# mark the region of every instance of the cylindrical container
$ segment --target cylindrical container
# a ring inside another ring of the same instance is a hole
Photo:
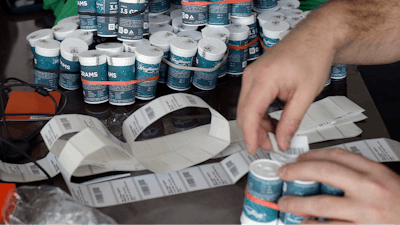
[[[88,44],[89,48],[89,49],[93,49],[95,47],[94,44],[93,38],[93,34],[94,33],[90,32],[84,30],[78,29],[74,31],[66,36],[65,39],[72,38],[78,38],[84,41]]]
[[[282,21],[285,19],[285,15],[283,13],[277,12],[264,12],[266,13],[259,14],[257,17],[258,23],[259,25],[259,29],[260,37],[263,38],[263,31],[262,26],[265,22],[270,21]]]
[[[251,14],[253,6],[253,1],[248,2],[236,3],[232,4],[232,17],[247,17],[251,16]]]
[[[203,39],[202,33],[198,31],[182,31],[176,34],[178,35],[176,36],[181,37],[187,37],[198,42],[202,37]]]
[[[295,9],[299,8],[300,4],[300,1],[296,0],[281,0],[280,3],[281,10],[282,9]]]
[[[96,45],[96,50],[105,51],[103,52],[110,53],[117,53],[122,52],[124,51],[124,47],[123,43],[115,42],[107,42],[109,43],[104,43]]]
[[[262,25],[263,33],[263,41],[264,45],[266,48],[270,48],[274,46],[280,39],[279,35],[283,32],[289,29],[290,26],[288,22],[282,21],[267,21]],[[265,52],[267,51],[264,47],[263,50]]]
[[[105,16],[97,16],[97,35],[103,37],[117,37],[117,31],[118,21],[117,17]],[[96,0],[96,12],[99,14],[118,14],[118,0]]]
[[[36,54],[34,56],[34,62],[35,66],[41,69],[57,70],[59,69],[60,53],[60,42],[53,40],[49,40],[43,39],[45,40],[40,40],[35,43],[35,50]],[[50,86],[56,88],[58,87],[59,73],[44,72],[34,69],[34,76],[33,83],[38,84]]]
[[[75,15],[77,16],[72,16],[64,18],[57,22],[57,26],[59,24],[71,22],[75,23],[79,25],[80,23],[79,15]]]
[[[75,23],[69,22],[71,23],[64,23],[57,25],[56,25],[52,27],[54,38],[59,41],[60,41],[64,40],[66,36],[74,31],[78,28],[78,25]]]
[[[169,32],[173,32],[173,30],[174,30],[172,26],[168,24],[150,24],[150,30],[149,28],[150,34],[151,35],[157,32],[164,31]]]
[[[143,38],[144,30],[144,12],[137,15],[130,17],[118,17],[118,40],[124,41],[127,40],[139,40]],[[119,0],[119,13],[125,15],[132,14],[144,10],[147,2],[147,0]]]
[[[51,29],[41,29],[43,30],[38,30],[29,34],[26,38],[26,39],[29,43],[33,54],[35,54],[35,43],[39,40],[49,40],[53,39],[53,30]]]
[[[348,66],[344,64],[334,64],[331,69],[330,75],[331,77],[331,79],[337,80],[345,78],[347,75]]]
[[[243,211],[240,218],[241,224],[277,224],[278,218],[278,211],[261,204],[253,200],[257,199],[277,203],[282,193],[282,186],[283,182],[278,175],[278,171],[281,166],[280,164],[274,161],[266,159],[260,159],[250,163],[250,171],[248,175]]]
[[[100,85],[86,84],[83,80],[92,81],[107,81],[107,53],[102,51],[96,50],[90,50],[79,54],[79,60],[81,67],[81,75],[84,98],[84,101],[89,104],[100,104],[108,101],[109,96],[108,85]]]
[[[284,181],[282,191],[282,195],[284,196],[288,195],[305,196],[309,196],[318,195],[320,191],[320,183],[313,181],[300,181],[296,180],[292,182],[288,182]],[[313,219],[310,217],[306,217],[295,215],[291,213],[286,213],[280,212],[279,218],[283,224],[300,224],[301,221],[307,219]]]
[[[171,18],[170,16],[164,15],[149,15],[149,23],[152,24],[171,24],[172,19]]]
[[[230,4],[210,4],[209,7],[208,24],[211,25],[226,25],[230,24],[231,19],[232,5]],[[210,0],[210,2],[217,2],[221,0],[219,0]]]
[[[258,13],[259,14],[270,12],[278,11],[280,9],[279,2],[278,0],[278,5],[276,7],[268,9],[259,9],[254,7],[253,10],[253,11]]]
[[[232,23],[234,24],[243,25],[247,25],[249,28],[248,42],[250,43],[251,42],[258,37],[258,31],[257,27],[256,18],[254,14],[253,13],[250,17],[232,18]],[[248,53],[247,60],[253,60],[257,59],[260,55],[260,46],[259,41],[255,41],[248,49]]]
[[[170,45],[170,62],[176,65],[187,66],[192,67],[194,62],[197,50],[198,44],[197,42],[189,38],[183,37],[178,37],[171,40]],[[190,87],[193,74],[193,71],[181,69],[178,69],[173,67],[169,67],[167,79],[167,86],[173,90],[182,91],[188,90]]]
[[[280,12],[284,13],[286,18],[295,17],[302,16],[303,18],[303,11],[299,9],[284,9]]]
[[[190,26],[183,24],[182,18],[180,17],[179,17],[172,20],[172,24],[174,31],[174,33],[177,33],[183,31],[196,31],[198,27],[199,26]]]
[[[86,15],[79,15],[80,21],[80,29],[87,31],[96,31],[97,29],[97,18],[96,16]],[[92,13],[96,13],[96,0],[79,0],[78,2],[77,0],[78,8],[78,12],[85,12]]]
[[[248,43],[249,30],[250,31],[249,27],[245,25],[235,24],[231,24],[227,27],[230,32],[228,46],[229,50],[228,61],[228,74],[235,75],[241,75],[247,65],[248,48],[240,49],[236,49],[239,47],[246,46]]]
[[[149,13],[152,14],[160,14],[164,13],[168,11],[170,7],[170,0],[151,0],[153,1],[149,1]]]
[[[136,41],[124,41],[123,43],[124,47],[124,51],[126,52],[130,52],[134,53],[135,48],[140,45],[146,45],[150,46],[151,45],[149,41],[150,40],[144,39]]]
[[[159,74],[160,63],[163,56],[163,51],[156,47],[144,45],[140,45],[135,48],[136,60],[136,79],[140,80],[156,76]],[[156,93],[157,84],[157,80],[152,81],[145,81],[141,82],[136,85],[136,98],[143,100],[149,100],[154,98]]]
[[[228,48],[228,45],[230,33],[228,29],[224,27],[215,27],[209,26],[211,27],[206,27],[201,30],[203,37],[214,37],[219,39],[225,43],[227,43],[226,44]],[[227,74],[228,66],[228,60],[225,60],[225,61],[222,65],[218,70],[218,78],[220,78],[226,75]]]
[[[169,59],[170,43],[171,40],[177,37],[174,33],[167,31],[160,31],[155,33],[150,36],[150,41],[151,45],[155,46],[162,50],[164,54],[163,53],[163,58],[167,59],[168,60]],[[167,80],[167,75],[168,65],[163,62],[161,62],[159,73],[160,76],[158,80],[159,83],[165,83]]]
[[[208,23],[208,6],[206,5],[182,5],[182,15],[183,23],[186,25],[195,25],[199,26],[200,25],[204,25]],[[181,1],[188,2],[195,2],[202,1],[207,2],[207,0],[183,0]]]
[[[205,68],[213,68],[219,64],[222,60],[222,59],[225,54],[227,47],[225,43],[219,39],[214,37],[205,37],[199,41],[198,46],[198,51],[196,59],[196,67]],[[219,73],[219,71],[217,70],[212,72],[195,71],[192,83],[196,88],[203,90],[211,90],[216,87]]]
[[[78,38],[69,38],[61,42],[60,49],[60,53],[61,53],[59,70],[74,72],[80,72],[79,54],[88,50],[88,46],[86,42]],[[69,90],[74,90],[78,89],[81,85],[80,74],[76,74],[60,73],[59,78],[59,85],[63,88]]]
[[[108,72],[108,81],[130,81],[135,80],[135,53],[117,53],[113,54],[107,54]],[[124,105],[132,105],[135,101],[135,84],[131,84],[127,85],[109,85],[109,103],[113,105],[123,106]]]
[[[261,10],[272,9],[276,8],[278,5],[278,4],[277,0],[254,0],[254,7]]]
[[[177,9],[173,10],[170,14],[170,16],[172,20],[176,18],[182,18],[182,9]]]
[[[145,8],[144,20],[143,27],[143,35],[145,36],[149,35],[149,28],[150,30],[149,26],[150,28],[149,21],[149,8],[147,5]]]
[[[289,23],[290,27],[290,29],[294,29],[299,22],[304,18],[300,16],[295,16],[297,17],[290,17],[285,19],[285,21]]]

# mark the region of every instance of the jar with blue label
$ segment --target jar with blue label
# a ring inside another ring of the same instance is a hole
[[[86,15],[79,15],[80,21],[80,29],[87,31],[96,31],[97,29],[97,18],[96,16]],[[77,1],[78,7],[78,12],[96,13],[96,1],[94,0],[79,0]]]
[[[79,53],[84,52],[88,50],[88,46],[86,42],[80,39],[76,38],[69,38],[61,42],[60,49],[61,53],[59,70],[67,71],[72,72],[80,72]],[[59,78],[59,85],[63,88],[69,90],[74,90],[78,89],[81,85],[81,77],[80,73],[76,74],[60,73]]]
[[[135,80],[135,53],[116,53],[107,55],[108,71],[108,81],[131,81]],[[109,85],[109,103],[113,105],[121,106],[134,104],[135,100],[135,84],[130,84],[126,85]]]
[[[232,4],[232,17],[247,17],[251,16],[251,14],[253,6],[253,1],[249,1],[249,2],[236,3]]]
[[[254,0],[254,7],[261,10],[269,9],[273,9],[277,7],[278,5],[278,1],[276,0]]]
[[[53,40],[40,40],[35,42],[35,47],[34,64],[37,68],[41,69],[54,70],[58,70],[60,61],[60,42]],[[57,73],[49,72],[45,72],[34,69],[34,76],[33,83],[35,84],[46,85],[54,88],[58,88],[59,74]]]
[[[283,13],[279,12],[266,12],[259,14],[257,17],[259,28],[259,33],[261,38],[263,38],[263,31],[262,26],[265,22],[270,21],[281,21],[285,20],[285,16]]]
[[[201,30],[203,37],[214,37],[219,39],[225,43],[228,48],[228,45],[230,33],[228,29],[224,27],[208,26],[205,28],[204,28]],[[221,66],[218,70],[218,78],[221,78],[227,74],[228,66],[228,60],[225,60]]]
[[[128,40],[138,40],[143,39],[144,29],[144,17],[145,11],[137,15],[130,17],[118,17],[118,40],[123,41]],[[119,0],[119,14],[127,15],[135,13],[139,11],[145,10],[147,0]]]
[[[141,80],[149,78],[158,76],[161,62],[162,58],[164,54],[163,51],[156,47],[144,45],[140,45],[135,48],[136,60],[136,79]],[[136,88],[136,98],[143,100],[149,100],[154,98],[156,94],[157,80],[153,80],[149,81],[144,81],[137,83]]]
[[[286,180],[283,184],[283,190],[282,195],[284,196],[288,195],[305,196],[309,196],[318,195],[320,191],[320,183],[312,181],[300,181],[296,180],[292,182],[287,182]],[[307,219],[314,219],[311,217],[307,217],[295,215],[291,213],[285,213],[281,212],[279,216],[279,218],[283,224],[300,224],[301,221]]]
[[[162,50],[164,54],[163,57],[164,58],[168,60],[169,59],[170,45],[170,41],[175,38],[178,37],[174,33],[167,31],[160,31],[155,33],[150,36],[150,41],[151,45],[155,46]],[[167,63],[161,62],[159,74],[160,76],[158,80],[159,83],[166,83],[167,79],[167,75],[168,67]]]
[[[287,31],[290,27],[289,23],[288,23],[284,21],[267,21],[262,25],[263,33],[263,41],[265,48],[263,48],[263,52],[265,52],[270,48],[280,41],[280,34],[285,31]]]
[[[153,1],[149,1],[149,13],[152,14],[160,14],[164,13],[168,11],[170,7],[170,0],[151,0]]]
[[[117,17],[109,16],[97,16],[97,35],[103,37],[117,37],[117,31],[118,21]],[[96,0],[96,12],[99,14],[118,14],[118,0]]]
[[[135,48],[140,45],[146,45],[150,46],[151,45],[149,40],[145,39],[141,39],[143,40],[129,41],[124,41],[123,44],[125,53],[126,52],[130,52],[134,53]]]
[[[232,5],[230,4],[212,4],[210,5],[209,6],[209,15],[208,24],[211,25],[226,25],[230,24],[231,18],[232,9]],[[208,2],[217,2],[221,0],[219,0],[211,0]]]
[[[90,104],[100,104],[108,101],[109,97],[108,85],[89,84],[84,81],[107,81],[107,53],[102,51],[94,50],[90,50],[79,54],[79,60],[81,67],[81,73],[83,92],[84,98],[84,102]]]
[[[84,41],[88,44],[90,50],[95,48],[95,45],[93,39],[93,33],[91,32],[86,31],[79,29],[76,30],[69,34],[65,37],[66,39],[71,38],[78,38]]]
[[[56,25],[52,27],[53,33],[55,40],[62,41],[64,40],[66,36],[74,31],[78,28],[78,25],[75,23],[70,22],[68,23],[64,23]]]
[[[35,45],[36,41],[41,40],[49,40],[53,39],[53,30],[51,29],[41,29],[43,30],[38,30],[29,34],[26,38],[27,41],[29,42],[33,55],[35,55]]]
[[[278,211],[253,201],[253,198],[276,203],[281,196],[282,192],[282,181],[278,175],[278,171],[281,166],[280,164],[274,161],[266,159],[260,159],[250,163],[250,170],[247,183],[243,211],[240,218],[241,224],[277,224],[278,218]]]
[[[199,26],[190,25],[190,26],[183,24],[182,18],[180,17],[176,17],[178,18],[174,18],[172,21],[173,32],[176,33],[183,31],[196,31],[198,27]]]
[[[214,37],[205,37],[199,41],[198,46],[198,50],[196,60],[196,67],[203,68],[208,68],[206,69],[214,68],[221,63],[227,49],[227,47],[225,43],[219,39]],[[192,82],[195,87],[202,90],[211,90],[215,88],[217,84],[219,72],[217,68],[216,70],[211,72],[199,71],[195,71]]]
[[[182,31],[176,34],[178,35],[176,36],[181,37],[185,37],[192,38],[190,39],[197,41],[195,42],[201,41],[199,40],[203,38],[203,37],[201,32],[197,31]]]
[[[237,47],[247,46],[248,42],[249,31],[250,31],[249,27],[245,25],[235,24],[231,24],[227,27],[230,32],[228,46],[229,50],[228,61],[228,74],[235,75],[239,75],[243,74],[244,70],[247,65],[248,48],[240,49],[234,49]]]
[[[182,37],[178,37],[171,40],[170,45],[170,57],[169,61],[175,65],[192,67],[194,62],[197,51],[198,43],[190,38]],[[192,75],[193,77],[193,71],[171,67],[169,67],[167,79],[167,86],[174,90],[180,91],[184,91],[190,89],[191,85]]]
[[[183,24],[188,25],[204,25],[208,23],[208,5],[184,5],[183,3],[182,8],[182,14]],[[207,0],[181,0],[184,2],[197,2],[201,1],[203,2],[207,2]]]
[[[331,71],[330,73],[331,79],[337,80],[342,79],[344,79],[347,75],[348,66],[344,64],[335,64],[331,67]]]
[[[124,51],[124,47],[123,43],[117,42],[106,42],[108,43],[104,43],[96,45],[96,50],[104,51],[104,52],[112,54],[115,53],[119,53]]]
[[[248,42],[250,43],[255,39],[258,37],[258,30],[256,20],[256,16],[254,12],[250,17],[234,18],[232,18],[232,23],[235,24],[243,25],[247,25],[249,28]],[[256,41],[251,45],[249,46],[247,60],[253,60],[257,59],[260,55],[260,45],[258,41]]]

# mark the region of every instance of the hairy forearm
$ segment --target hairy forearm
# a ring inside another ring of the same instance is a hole
[[[313,37],[326,40],[325,44],[331,46],[334,56],[333,63],[352,64],[378,64],[394,62],[400,60],[400,0],[331,0],[320,7],[310,14],[303,22],[299,24],[298,31],[294,30],[297,33],[311,33]]]

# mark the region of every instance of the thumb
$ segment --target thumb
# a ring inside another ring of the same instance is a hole
[[[283,110],[280,121],[278,123],[276,131],[276,134],[279,147],[283,150],[288,150],[290,146],[290,142],[292,138],[298,129],[302,120],[302,119],[306,112],[308,108],[314,100],[314,96],[311,93],[297,92],[286,104]]]

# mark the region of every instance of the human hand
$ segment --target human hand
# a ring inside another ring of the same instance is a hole
[[[295,213],[299,213],[311,215],[318,217],[338,219],[345,221],[342,223],[371,224],[396,223],[400,220],[400,177],[395,173],[382,164],[370,160],[357,154],[341,149],[327,149],[323,150],[314,150],[306,153],[299,156],[296,163],[292,163],[281,167],[278,173],[281,179],[289,181],[298,180],[310,180],[324,183],[339,188],[345,192],[344,197],[321,195],[304,197],[296,196],[282,196],[278,202],[281,211]],[[308,220],[302,223],[322,223],[324,222]],[[333,223],[340,223],[335,220]]]

